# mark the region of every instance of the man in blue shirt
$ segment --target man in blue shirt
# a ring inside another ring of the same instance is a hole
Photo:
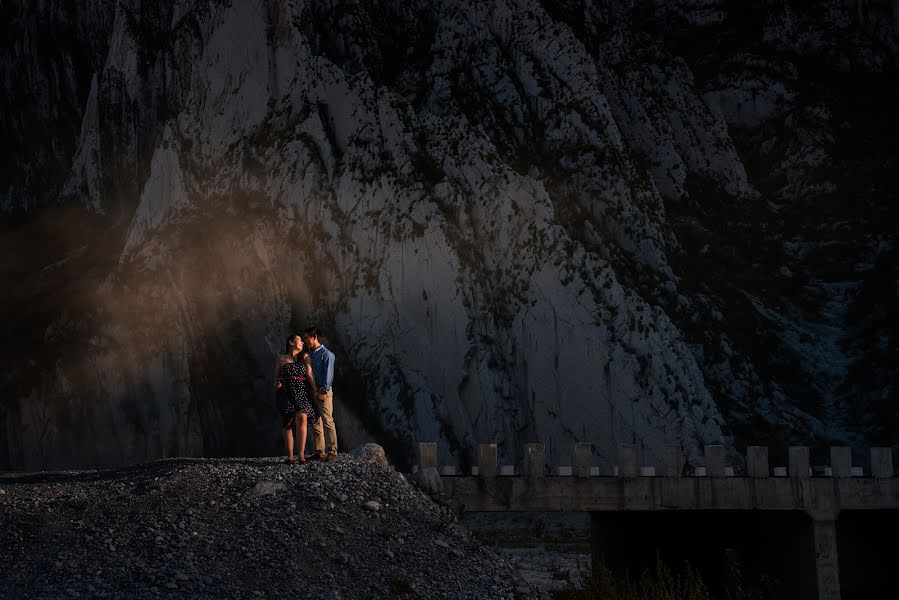
[[[321,418],[312,424],[317,458],[321,460],[333,460],[337,458],[337,438],[336,429],[333,418],[333,392],[332,388],[333,380],[335,355],[320,342],[320,331],[315,327],[310,327],[304,330],[303,338],[305,346],[310,352],[313,373],[318,389],[318,407]]]

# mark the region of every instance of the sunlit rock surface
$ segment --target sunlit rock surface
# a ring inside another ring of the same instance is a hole
[[[896,266],[895,120],[898,6],[832,3],[812,8],[787,3],[753,11],[718,2],[298,2],[264,2],[179,2],[167,9],[106,1],[9,15],[12,46],[2,57],[4,89],[3,275],[12,290],[1,302],[4,326],[1,465],[20,467],[118,464],[162,456],[276,452],[280,441],[271,393],[271,365],[289,332],[318,323],[337,357],[337,421],[346,445],[374,438],[410,461],[416,440],[438,440],[443,461],[471,462],[477,442],[498,442],[502,462],[512,462],[525,442],[544,442],[551,464],[570,464],[571,442],[593,441],[596,465],[611,467],[618,443],[637,443],[644,464],[657,463],[663,443],[681,443],[689,461],[700,461],[703,443],[895,442]]]

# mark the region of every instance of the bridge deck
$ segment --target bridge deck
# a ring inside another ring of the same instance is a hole
[[[789,447],[788,466],[770,469],[767,447],[748,446],[744,465],[726,466],[727,451],[722,445],[705,446],[704,465],[685,465],[680,446],[666,446],[661,453],[660,477],[656,477],[656,465],[638,468],[636,446],[627,444],[619,445],[614,477],[595,476],[597,468],[592,464],[593,448],[590,443],[575,443],[572,449],[572,466],[559,466],[554,471],[561,476],[549,477],[542,444],[526,444],[521,465],[497,466],[497,444],[479,444],[476,464],[471,477],[455,475],[455,466],[445,464],[441,481],[443,492],[462,500],[467,511],[572,511],[593,513],[592,523],[600,517],[596,513],[617,511],[736,510],[781,511],[804,511],[812,517],[808,535],[813,548],[818,600],[841,600],[836,522],[842,510],[899,509],[899,491],[893,465],[892,448],[870,448],[870,474],[866,478],[863,468],[852,465],[851,448],[831,447],[829,464],[816,470],[810,466],[808,447]],[[419,468],[437,470],[437,445],[432,443],[419,443]],[[594,559],[603,534],[594,529]],[[811,477],[814,472],[821,472],[825,477]],[[746,476],[733,477],[736,471]]]
[[[724,478],[696,477],[683,478],[661,477],[592,477],[588,478],[558,477],[529,478],[525,477],[457,477],[442,477],[443,492],[462,500],[467,511],[527,511],[540,512],[563,511],[632,511],[684,509],[693,510],[803,510],[818,518],[834,518],[842,510],[899,508],[899,487],[894,479],[852,478],[763,478],[730,477]]]
[[[726,465],[726,449],[719,445],[705,446],[705,465],[685,465],[680,446],[666,446],[661,453],[662,463],[656,476],[656,465],[638,468],[636,446],[625,444],[619,446],[615,476],[597,476],[598,469],[592,463],[592,446],[588,443],[575,443],[572,449],[572,466],[554,469],[561,476],[549,477],[542,444],[526,444],[521,465],[497,466],[497,444],[480,444],[477,453],[478,464],[471,477],[455,476],[455,466],[443,466],[442,491],[459,498],[470,511],[538,511],[699,510],[803,510],[817,519],[833,520],[841,510],[899,509],[899,491],[890,448],[870,448],[870,476],[866,477],[862,468],[853,466],[849,447],[832,447],[830,465],[816,469],[810,467],[808,447],[790,447],[788,467],[769,468],[767,447],[748,447],[744,463],[735,468],[744,476],[734,477],[735,467]],[[437,448],[435,443],[419,443],[419,468],[437,468]],[[822,473],[824,477],[812,477],[813,472]]]

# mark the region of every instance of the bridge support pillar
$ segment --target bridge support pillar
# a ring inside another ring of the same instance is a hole
[[[573,460],[575,467],[574,472],[576,477],[583,478],[589,478],[591,474],[592,448],[592,444],[588,443],[578,443],[574,445]]]
[[[617,453],[618,459],[618,476],[625,478],[635,478],[637,475],[637,460],[636,445],[632,444],[619,444]]]
[[[524,471],[525,476],[529,479],[542,479],[545,475],[545,452],[543,444],[533,443],[525,444]]]
[[[611,550],[611,544],[607,541],[605,533],[602,529],[601,513],[595,512],[590,512],[590,536],[591,558],[591,567],[594,574],[598,575],[602,565],[608,566],[611,561],[606,558],[607,551]]]
[[[831,519],[813,519],[814,545],[818,592],[818,600],[840,600],[841,596],[840,590],[838,556],[837,551],[836,520]]]
[[[479,444],[478,449],[478,457],[479,477],[486,479],[493,479],[497,474],[497,444],[492,443],[490,444]]]
[[[437,444],[433,442],[423,442],[418,444],[418,450],[419,468],[423,469],[428,468],[437,468]]]

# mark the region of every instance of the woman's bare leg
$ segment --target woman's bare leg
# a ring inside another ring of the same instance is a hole
[[[289,461],[293,462],[294,439],[293,426],[282,429],[286,448],[287,452],[287,457]]]
[[[304,412],[299,412],[296,419],[297,425],[297,439],[298,437],[297,452],[298,458],[301,463],[305,463],[305,450],[307,434],[307,416]]]

